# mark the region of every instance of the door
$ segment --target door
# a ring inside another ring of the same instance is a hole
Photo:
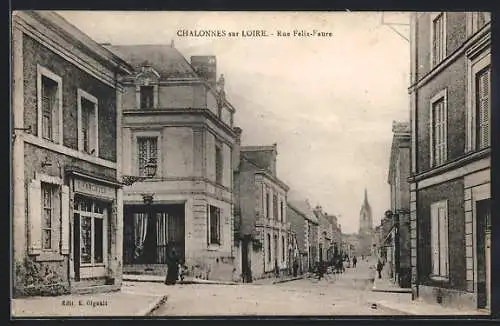
[[[251,244],[251,240],[249,236],[245,235],[243,238],[241,247],[242,253],[242,267],[243,281],[247,283],[248,283],[252,282],[251,265],[251,259],[249,255],[250,254],[249,247]]]
[[[476,245],[477,267],[477,308],[488,308],[490,301],[490,242],[490,229],[491,225],[490,210],[490,199],[476,201]]]
[[[80,217],[78,213],[74,213],[73,230],[73,249],[74,275],[75,281],[80,281]]]

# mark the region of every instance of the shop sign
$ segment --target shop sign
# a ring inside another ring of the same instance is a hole
[[[98,197],[104,197],[113,199],[115,196],[115,189],[113,188],[97,184],[85,180],[79,179],[74,179],[74,191]]]

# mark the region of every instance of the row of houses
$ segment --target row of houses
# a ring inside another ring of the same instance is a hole
[[[277,146],[241,146],[242,129],[234,125],[236,109],[225,96],[223,74],[217,78],[216,56],[192,56],[189,61],[172,45],[139,45],[121,46],[97,43],[54,12],[23,11],[14,13],[12,20],[12,157],[13,285],[14,295],[54,294],[72,292],[120,289],[124,273],[165,274],[167,252],[173,250],[186,265],[191,276],[218,280],[237,279],[247,282],[276,273],[306,272],[318,261],[330,259],[340,249],[340,226],[335,217],[326,213],[319,206],[314,209],[302,199],[289,200],[289,186],[276,176]]]
[[[490,310],[491,302],[491,69],[491,18],[488,12],[416,12],[411,14],[411,39],[410,123],[393,123],[394,133],[388,180],[391,188],[391,205],[379,228],[379,250],[390,262],[394,280],[403,286],[412,288],[413,297],[438,304]]]

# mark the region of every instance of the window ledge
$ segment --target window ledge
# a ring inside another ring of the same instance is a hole
[[[443,281],[447,282],[449,281],[449,277],[445,276],[434,275],[430,275],[430,279],[436,281]]]
[[[42,251],[41,253],[35,256],[35,261],[43,262],[54,261],[62,261],[64,260],[64,256],[60,253],[55,251]]]
[[[221,249],[221,245],[219,244],[209,244],[207,250],[212,251],[217,251]]]

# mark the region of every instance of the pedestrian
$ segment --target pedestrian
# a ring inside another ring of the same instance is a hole
[[[295,259],[293,263],[293,277],[297,277],[298,267],[298,263],[296,259]]]
[[[384,265],[382,261],[379,259],[377,263],[377,267],[376,267],[378,274],[378,278],[381,279],[381,273]]]
[[[167,285],[175,285],[178,278],[179,266],[179,259],[177,254],[175,248],[172,247],[170,251],[167,248],[167,273],[165,281],[166,286]]]
[[[353,268],[356,268],[357,259],[355,255],[352,260],[353,266]]]
[[[275,265],[274,270],[276,279],[277,278],[279,278],[280,274],[278,263],[277,259],[276,261],[275,259]]]

